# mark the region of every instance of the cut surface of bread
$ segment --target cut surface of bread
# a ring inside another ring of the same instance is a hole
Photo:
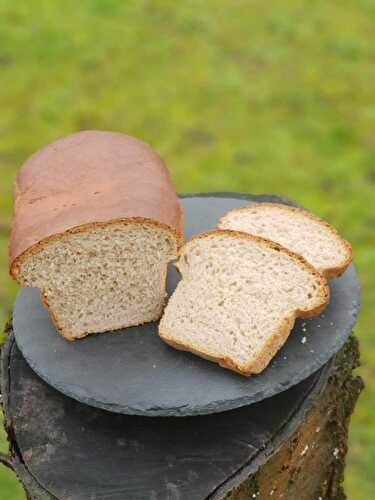
[[[62,335],[70,341],[91,333],[107,331],[139,324],[158,319],[162,312],[165,294],[165,280],[168,261],[176,256],[177,251],[176,240],[169,230],[149,222],[135,220],[100,224],[92,224],[51,238],[19,260],[14,271],[18,280],[22,286],[39,288],[43,302],[50,310],[54,323]]]
[[[327,223],[305,210],[281,204],[267,203],[257,203],[229,211],[220,221],[218,227],[222,229],[241,231],[259,236],[276,242],[295,253],[301,255],[319,271],[327,277],[340,276],[352,260],[352,250],[348,242],[342,239],[336,230]]]
[[[245,375],[261,372],[285,342],[297,316],[310,316],[323,310],[329,299],[329,291],[326,279],[301,257],[272,242],[244,233],[222,230],[216,230],[195,236],[183,245],[178,264],[182,277],[166,308],[159,327],[159,334],[162,339],[174,347],[192,352]]]

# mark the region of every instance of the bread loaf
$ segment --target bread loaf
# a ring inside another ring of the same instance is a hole
[[[288,338],[297,316],[305,317],[321,313],[329,300],[329,290],[326,279],[301,257],[270,241],[240,232],[224,230],[216,230],[195,236],[184,244],[181,249],[178,264],[182,277],[165,310],[159,326],[159,335],[167,343],[177,348],[189,351],[245,375],[261,372]]]
[[[70,340],[82,337],[90,333],[107,331],[158,319],[161,315],[164,301],[166,273],[168,261],[175,256],[181,239],[183,222],[182,208],[165,164],[150,146],[132,137],[118,133],[95,131],[83,131],[53,142],[37,152],[25,162],[18,175],[15,187],[15,206],[10,245],[10,272],[22,286],[39,288],[43,302],[49,310],[57,328],[63,336]]]

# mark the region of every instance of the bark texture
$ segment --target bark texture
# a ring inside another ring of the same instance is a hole
[[[361,377],[353,375],[352,370],[359,366],[358,340],[352,336],[337,355],[326,387],[317,403],[307,415],[305,421],[288,441],[260,468],[237,488],[227,495],[226,500],[267,500],[272,499],[297,500],[345,500],[346,496],[343,487],[345,460],[347,452],[348,429],[350,417],[353,412],[357,399],[364,386]]]

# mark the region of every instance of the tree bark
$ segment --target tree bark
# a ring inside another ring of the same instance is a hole
[[[345,500],[346,496],[343,487],[345,460],[347,452],[348,430],[349,422],[358,397],[364,386],[361,377],[352,375],[353,370],[359,366],[358,340],[352,336],[336,356],[325,390],[317,402],[307,415],[304,422],[288,441],[253,474],[237,488],[227,495],[226,500],[270,499],[301,500]]]

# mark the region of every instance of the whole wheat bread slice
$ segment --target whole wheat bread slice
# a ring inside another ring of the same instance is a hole
[[[197,235],[185,243],[181,249],[178,265],[182,277],[166,308],[159,327],[159,335],[166,342],[176,348],[189,351],[245,375],[262,372],[288,337],[297,316],[311,316],[323,310],[329,299],[329,289],[325,278],[301,257],[273,242],[240,232],[225,230],[216,230]]]
[[[337,231],[327,223],[306,210],[281,204],[269,203],[258,203],[234,209],[221,218],[218,227],[222,229],[228,229],[250,233],[274,241],[296,253],[302,256],[320,272],[327,277],[340,276],[352,260],[352,250],[350,244],[341,238]]]

